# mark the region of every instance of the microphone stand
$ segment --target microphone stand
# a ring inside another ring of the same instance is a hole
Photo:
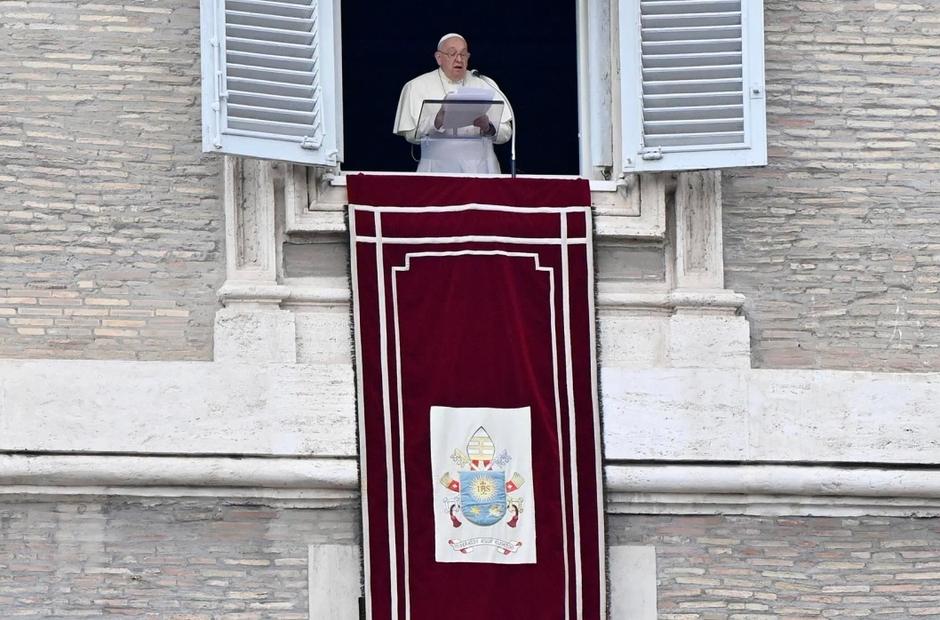
[[[493,81],[475,69],[470,71],[472,75],[481,79],[492,87],[497,92],[502,96],[505,103],[509,109],[512,119],[511,150],[511,156],[510,167],[512,179],[516,177],[516,118],[511,104],[505,95]]]

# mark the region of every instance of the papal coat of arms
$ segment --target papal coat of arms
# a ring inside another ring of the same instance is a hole
[[[528,406],[509,408],[477,407],[454,407],[433,405],[430,410],[430,439],[431,467],[429,471],[433,498],[434,546],[435,561],[445,563],[506,564],[537,564],[537,512],[536,487],[533,469],[531,410]]]
[[[510,528],[516,528],[523,511],[523,498],[514,495],[526,481],[517,471],[506,477],[511,472],[512,456],[504,449],[497,457],[496,445],[484,427],[480,426],[470,437],[465,449],[456,448],[450,458],[457,467],[456,478],[450,470],[441,477],[440,483],[455,494],[448,500],[447,509],[454,529],[462,526],[461,517],[478,526],[488,527],[503,522]],[[520,549],[522,542],[486,536],[479,536],[463,540],[453,539],[448,541],[452,548],[466,554],[472,552],[475,547],[482,545],[497,547],[502,554],[507,555]]]

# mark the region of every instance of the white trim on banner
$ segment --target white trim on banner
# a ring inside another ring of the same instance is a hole
[[[553,372],[554,396],[556,419],[556,432],[558,439],[560,493],[559,498],[562,511],[562,536],[565,578],[565,619],[569,618],[570,569],[568,559],[567,516],[567,507],[564,490],[565,464],[563,457],[563,448],[561,426],[560,393],[558,382],[558,363],[555,297],[555,284],[554,269],[549,267],[541,267],[537,253],[514,252],[503,250],[453,250],[449,251],[427,251],[407,253],[405,257],[405,265],[392,267],[393,295],[393,304],[397,298],[397,274],[410,270],[412,258],[476,255],[498,255],[516,258],[533,258],[536,270],[548,272],[550,285],[549,294],[550,316],[552,332],[551,336]],[[397,302],[393,309],[397,333],[398,311]],[[397,371],[397,382],[401,383],[400,362]],[[403,457],[403,442],[399,441],[399,450]],[[573,462],[569,461],[568,466],[569,472],[574,469]],[[566,291],[569,285],[565,281],[563,286]],[[402,485],[406,484],[403,471]],[[396,340],[396,347],[400,348],[400,343]],[[400,426],[400,435],[404,429]],[[406,586],[406,591],[411,589]],[[401,400],[399,406],[401,410]]]
[[[359,428],[360,486],[362,521],[363,578],[366,615],[366,620],[372,620],[371,589],[367,584],[371,584],[371,563],[368,551],[370,547],[370,517],[368,512],[367,491],[367,452],[366,448],[364,391],[360,314],[361,310],[358,282],[357,238],[354,211],[349,216],[351,281],[352,290],[353,316],[355,323],[354,337],[355,341],[357,395],[357,412]]]
[[[563,245],[559,239],[530,238],[503,236],[472,235],[464,236],[440,237],[383,237],[382,244],[415,244],[419,243],[438,244],[450,244],[476,242],[508,243],[522,245]],[[581,245],[588,243],[584,237],[569,240],[567,244]],[[362,242],[376,242],[375,237],[362,236],[358,240]]]
[[[380,362],[382,381],[384,426],[385,434],[387,479],[389,543],[390,563],[390,577],[391,619],[396,620],[398,616],[398,584],[394,489],[394,472],[391,452],[388,448],[391,444],[391,419],[388,370],[388,339],[386,315],[384,272],[384,260],[382,242],[381,213],[375,212],[374,217],[376,248],[376,263],[380,337]]]
[[[363,205],[355,205],[356,210],[371,212],[418,213],[477,211],[492,211],[503,212],[555,214],[561,212],[567,213],[576,212],[590,212],[590,207],[586,206],[552,207],[526,207],[477,203],[470,203],[462,205],[422,206],[418,207],[398,207]]]
[[[569,618],[570,569],[568,558],[569,547],[567,533],[567,507],[564,490],[565,468],[561,428],[560,393],[558,382],[558,361],[555,299],[555,285],[554,268],[540,266],[538,254],[500,250],[454,250],[450,251],[424,251],[405,254],[405,266],[392,267],[393,293],[393,303],[397,295],[397,274],[410,269],[412,258],[476,255],[499,255],[517,258],[522,257],[532,258],[538,271],[548,271],[550,280],[549,300],[550,310],[554,395],[556,419],[556,432],[558,439],[560,493],[559,498],[562,511],[562,536],[565,579],[565,620]],[[569,460],[568,469],[573,475],[574,464]],[[398,322],[397,304],[394,308],[396,327]],[[399,441],[399,448],[403,457],[403,441]],[[399,364],[396,381],[401,381]],[[566,291],[569,283],[563,281],[562,285]],[[403,471],[402,485],[406,484]],[[395,347],[399,347],[401,343],[397,342]],[[400,427],[400,435],[404,429]],[[406,591],[411,589],[407,586]]]
[[[397,272],[401,267],[392,267],[391,271],[392,281],[393,324],[395,337],[396,387],[398,419],[399,448],[398,452],[401,475],[399,486],[402,500],[403,540],[403,551],[405,611],[405,619],[411,619],[410,577],[409,554],[409,524],[408,517],[409,513],[406,486],[407,473],[405,466],[405,455],[403,447],[404,421],[401,373],[401,359],[400,326],[398,318],[398,299]],[[387,442],[386,447],[386,453],[392,452],[391,447]],[[386,391],[382,396],[389,400],[390,395]],[[383,381],[387,380],[383,375]]]
[[[572,359],[571,352],[570,287],[567,285],[569,281],[569,262],[567,236],[567,214],[560,214],[561,264],[561,278],[565,285],[562,290],[562,301],[566,381],[568,410],[570,463],[577,463],[577,430],[574,399]],[[581,560],[581,553],[574,553],[575,564],[576,620],[583,620],[583,592]],[[580,529],[580,510],[573,510],[573,521],[574,549],[581,549]],[[576,468],[572,468],[571,483],[573,506],[580,506],[578,472]]]
[[[551,295],[552,303],[552,351],[553,361],[554,395],[556,410],[556,429],[558,454],[560,462],[564,464],[564,457],[561,420],[560,393],[558,377],[558,358],[555,308],[554,303],[554,288],[553,286]],[[565,574],[565,590],[564,594],[565,608],[565,620],[570,620],[570,567],[568,557],[567,515],[565,497],[564,476],[561,476],[559,482],[559,492],[563,509],[562,514],[562,538],[564,551],[563,556],[563,562]],[[569,472],[575,470],[576,464],[569,459]],[[568,288],[568,281],[563,281],[561,285],[566,292]],[[565,252],[565,246],[560,246],[560,251]],[[573,504],[574,512],[578,510],[578,506]]]

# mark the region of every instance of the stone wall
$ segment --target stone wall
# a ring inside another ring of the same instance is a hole
[[[0,325],[0,357],[112,358],[127,359],[208,359],[211,355],[211,320],[217,304],[214,296],[223,276],[223,251],[220,158],[201,155],[198,0],[107,0],[98,2],[67,0],[0,2]]]
[[[745,312],[751,323],[753,362],[760,367],[841,368],[888,370],[937,370],[940,366],[940,228],[940,108],[935,95],[940,85],[940,1],[902,3],[866,0],[800,2],[765,0],[767,97],[770,164],[767,168],[730,170],[723,185],[726,285],[747,297]]]
[[[940,519],[705,516],[619,516],[610,518],[608,533],[611,545],[651,545],[656,547],[659,620],[765,620],[788,618],[833,618],[876,617],[891,620],[907,620],[920,617],[940,618]]]
[[[308,544],[323,543],[356,544],[358,540],[358,507],[350,506],[327,509],[299,508],[223,499],[142,499],[122,497],[42,498],[8,497],[0,505],[0,617],[74,618],[79,617],[121,617],[202,620],[216,618],[306,620],[308,599]]]
[[[300,620],[307,617],[308,545],[320,543],[354,544],[358,542],[358,509],[350,504],[316,509],[286,502],[211,498],[175,498],[8,496],[0,508],[0,616],[72,617],[121,616],[195,620],[219,618]],[[609,544],[654,546],[656,550],[659,620],[677,620],[878,617],[893,620],[940,616],[940,519],[716,516],[616,516],[609,517]]]
[[[223,281],[220,158],[203,156],[200,148],[198,0],[12,1],[0,4],[0,312],[0,357],[155,359],[210,359],[215,292]],[[769,167],[726,172],[724,234],[727,286],[747,296],[745,313],[752,326],[753,363],[758,367],[936,371],[940,365],[940,236],[932,225],[940,216],[940,134],[934,93],[940,85],[940,2],[897,3],[874,0],[799,1],[765,0]]]

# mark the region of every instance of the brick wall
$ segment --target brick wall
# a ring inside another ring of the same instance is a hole
[[[783,517],[771,518],[700,516],[619,516],[610,518],[609,533],[611,544],[651,545],[656,546],[659,620],[750,620],[875,617],[890,620],[909,620],[913,618],[940,618],[940,519]]]
[[[211,320],[216,307],[215,294],[223,274],[223,225],[220,199],[220,160],[200,154],[199,0],[99,0],[95,2],[55,0],[0,2],[0,357],[114,358],[129,359],[208,359],[211,355]]]
[[[126,617],[177,620],[208,620],[215,618],[307,620],[307,545],[317,543],[355,544],[358,538],[358,506],[324,510],[256,505],[229,500],[162,500],[126,498],[20,499],[13,497],[0,502],[0,617]]]
[[[211,355],[211,322],[223,269],[219,160],[200,153],[198,2],[194,0],[11,1],[0,3],[0,356],[144,359],[208,359]],[[940,1],[901,3],[867,0],[800,2],[765,0],[770,167],[727,172],[725,187],[725,250],[727,285],[747,296],[746,312],[753,329],[754,364],[761,367],[860,368],[876,370],[937,370],[940,366],[940,236],[934,224],[940,219],[940,111],[935,97],[940,81]]]
[[[356,544],[358,540],[358,506],[350,505],[327,509],[302,508],[274,501],[262,503],[228,499],[151,499],[120,497],[8,497],[0,506],[0,618],[27,615],[43,617],[121,616],[195,620],[224,617],[298,619],[307,617],[307,545],[318,543]],[[649,545],[656,546],[659,620],[738,620],[873,617],[895,620],[940,617],[940,519],[705,516],[615,516],[609,517],[609,540],[611,545]]]
[[[876,0],[836,0],[824,2],[765,1],[766,60],[770,165],[766,168],[737,170],[726,174],[724,231],[727,286],[747,296],[746,314],[751,322],[754,363],[759,366],[774,367],[940,370],[940,151],[940,0],[901,3]]]

